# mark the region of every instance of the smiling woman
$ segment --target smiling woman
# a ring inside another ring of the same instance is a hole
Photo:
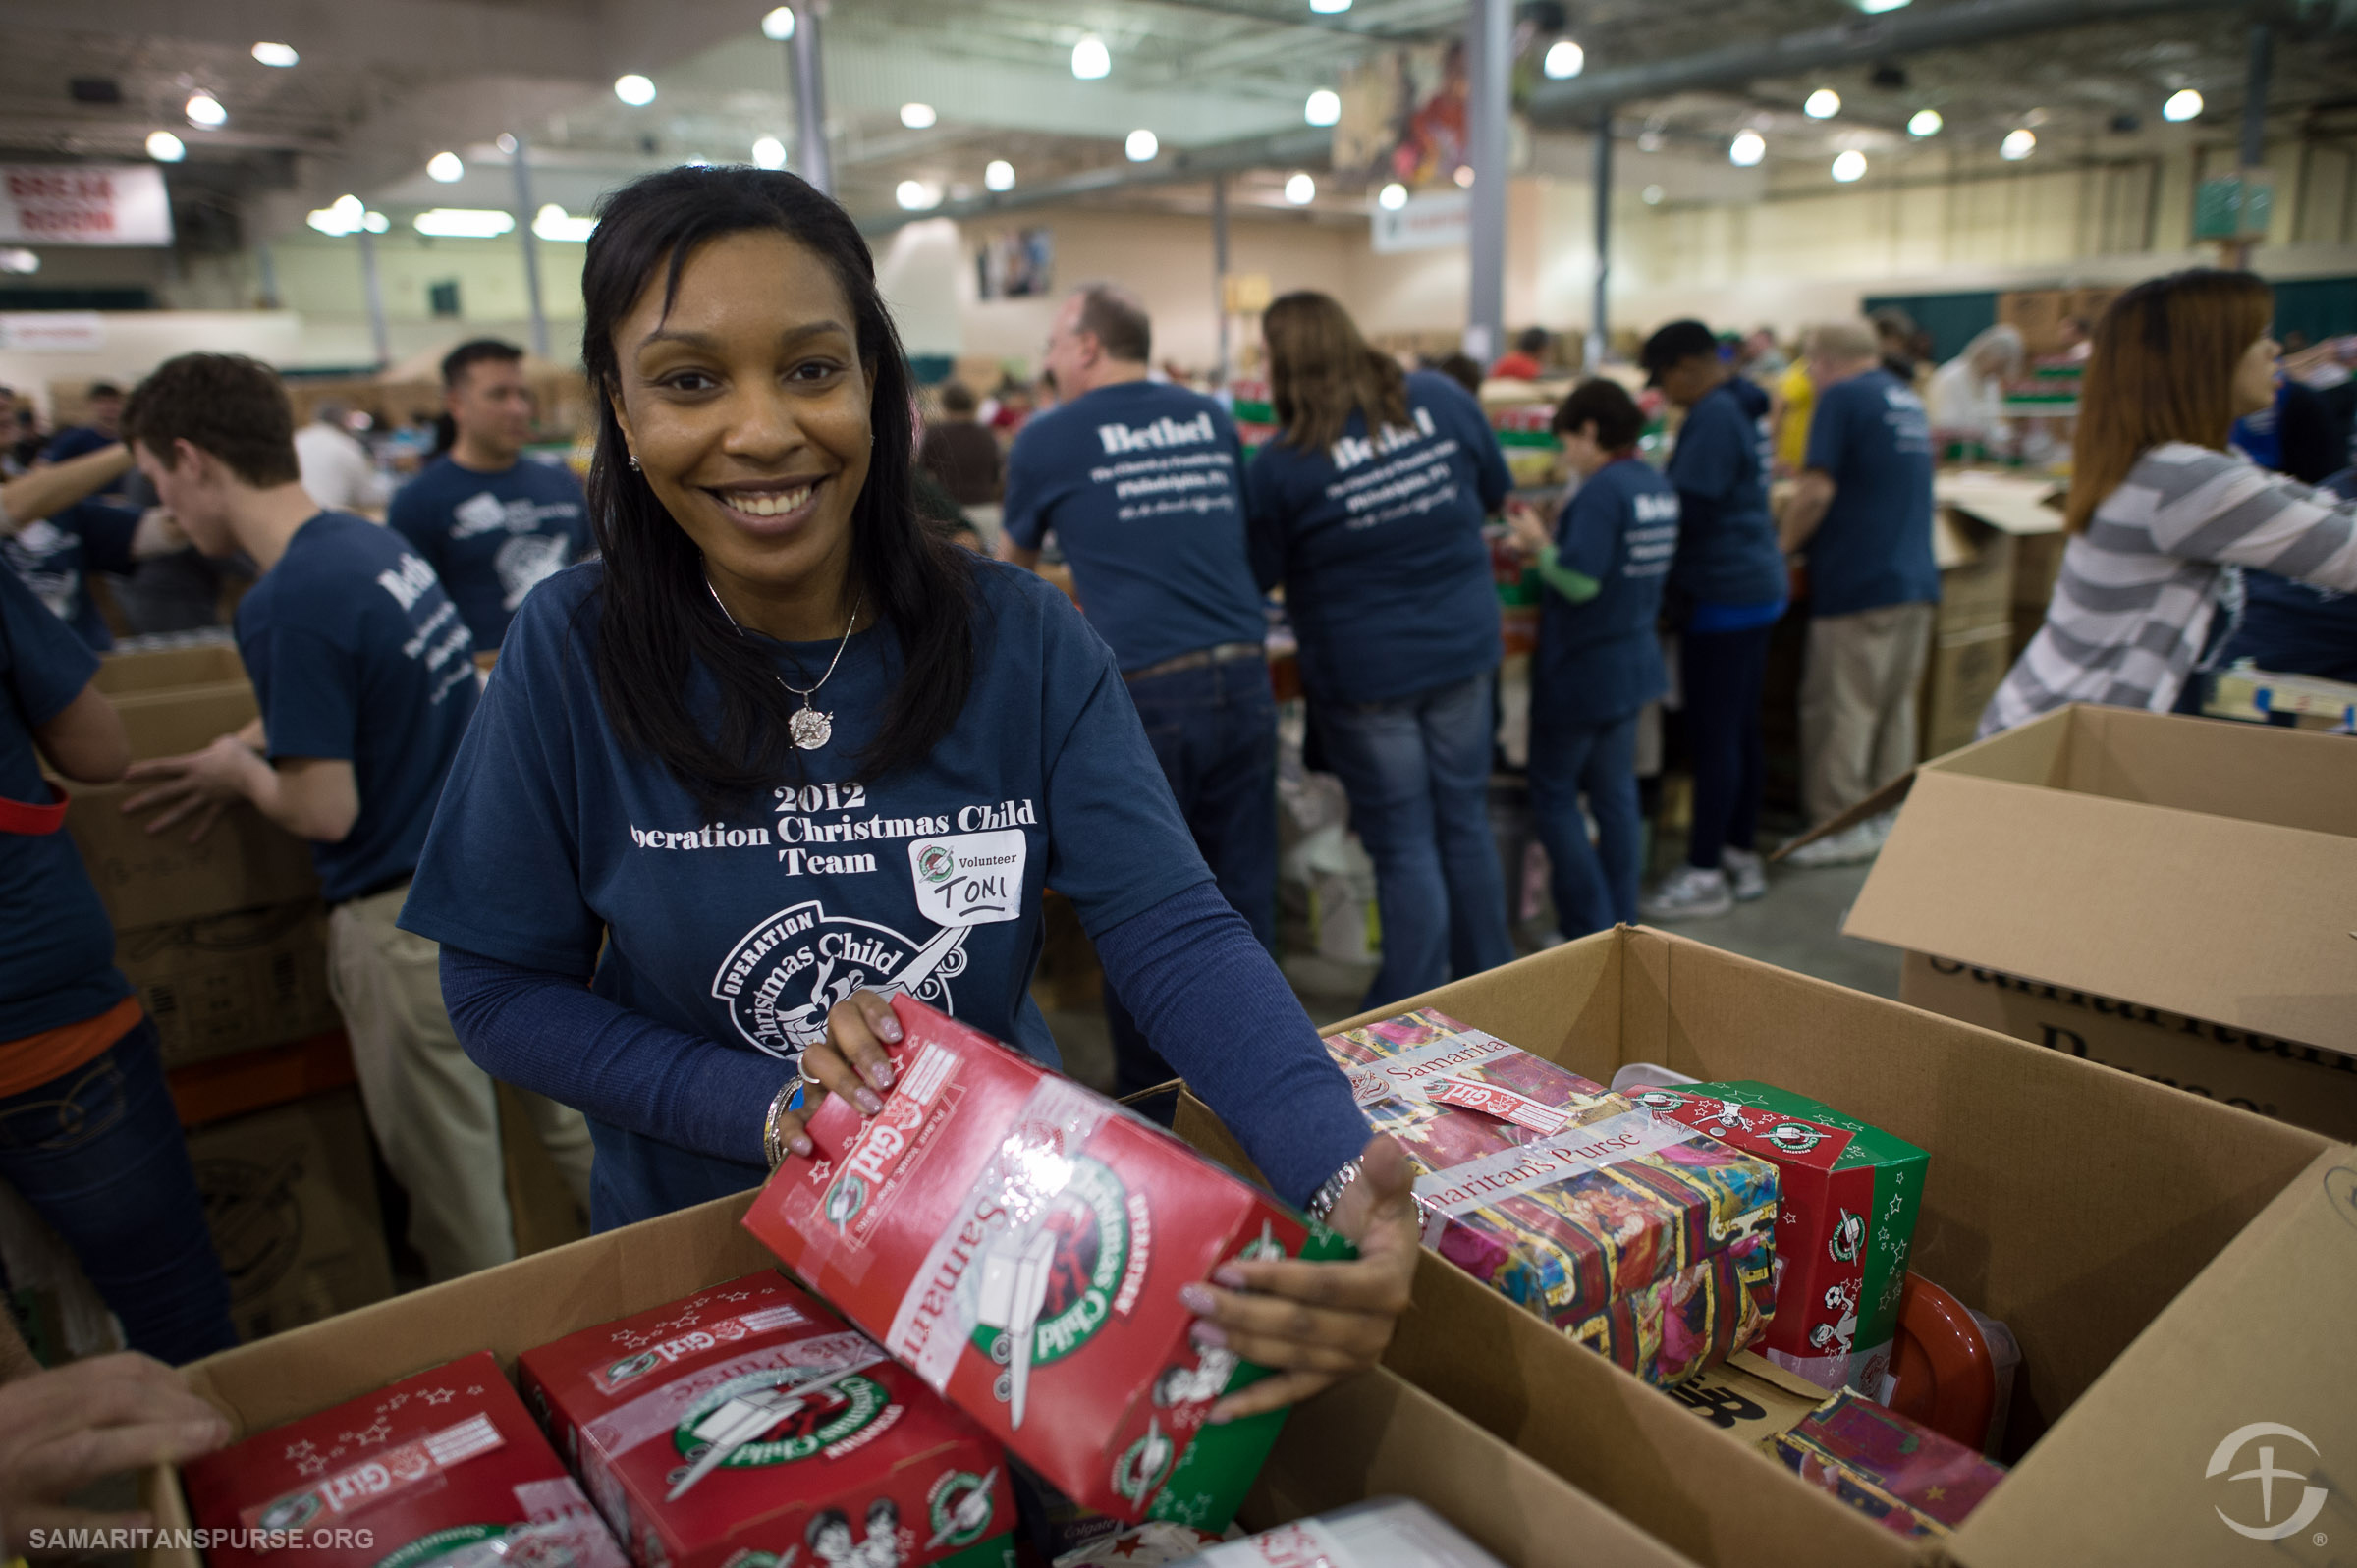
[[[1049,880],[1072,902],[1141,1029],[1239,1134],[1279,1193],[1325,1216],[1362,1250],[1355,1263],[1235,1262],[1209,1282],[1171,1281],[1201,1320],[1196,1338],[1280,1370],[1229,1403],[1229,1415],[1276,1406],[1372,1362],[1404,1302],[1418,1240],[1403,1155],[1369,1129],[1274,963],[1217,889],[1178,813],[1111,653],[1065,597],[1028,572],[959,551],[920,523],[912,503],[912,384],[864,242],[842,208],[784,171],[682,169],[647,178],[612,197],[587,247],[583,355],[600,404],[589,497],[602,560],[549,577],[521,606],[444,794],[402,923],[442,943],[443,994],[462,1041],[491,1073],[585,1110],[596,1141],[592,1220],[604,1229],[756,1184],[778,1162],[811,1153],[801,1125],[810,1101],[833,1092],[874,1114],[891,1089],[892,996],[925,1000],[1053,1065],[1057,1050],[1027,987],[1044,939],[1040,900]]]

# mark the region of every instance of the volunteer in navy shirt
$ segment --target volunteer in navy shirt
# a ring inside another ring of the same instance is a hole
[[[1042,888],[1068,895],[1137,1021],[1237,1133],[1281,1195],[1321,1208],[1363,1249],[1355,1264],[1248,1261],[1181,1293],[1210,1342],[1285,1370],[1230,1410],[1299,1397],[1378,1356],[1412,1276],[1416,1231],[1403,1156],[1369,1130],[1276,966],[1218,893],[1163,781],[1112,654],[1063,595],[1032,574],[935,538],[913,512],[912,382],[858,229],[841,207],[784,171],[682,168],[646,177],[610,197],[585,257],[583,345],[599,425],[590,484],[601,562],[568,570],[523,607],[453,772],[403,922],[444,945],[444,996],[478,1061],[588,1111],[596,1138],[594,1223],[605,1228],[756,1185],[777,1162],[809,1156],[806,1096],[832,1091],[872,1114],[893,1084],[884,1043],[900,1038],[886,994],[925,1000],[1051,1064],[1055,1050],[1027,989],[1042,943]]]
[[[1806,348],[1818,395],[1805,467],[1781,524],[1785,548],[1805,551],[1812,616],[1800,705],[1803,805],[1811,823],[1824,823],[1904,772],[1916,762],[1916,692],[1928,655],[1940,583],[1932,553],[1933,453],[1926,407],[1910,388],[1881,367],[1869,325],[1845,320],[1811,329]],[[1790,858],[1803,865],[1868,858],[1878,847],[1888,825],[1868,821],[1804,846]]]
[[[65,779],[100,784],[122,776],[130,755],[121,721],[91,682],[98,660],[21,581],[0,571],[0,1173],[68,1243],[137,1350],[176,1364],[235,1345],[228,1287],[212,1247],[203,1206],[160,1062],[158,1034],[114,962],[114,931],[75,843],[64,829],[64,798],[43,777],[42,761]]]
[[[1537,513],[1516,502],[1507,518],[1545,585],[1532,683],[1528,777],[1535,824],[1549,854],[1560,931],[1571,939],[1637,920],[1642,836],[1635,766],[1636,730],[1641,710],[1662,696],[1668,683],[1656,624],[1678,541],[1679,495],[1635,455],[1645,418],[1625,390],[1610,380],[1590,379],[1569,393],[1553,420],[1567,462],[1581,480],[1562,509],[1552,536]],[[1580,804],[1583,794],[1597,829],[1593,847]]]
[[[201,550],[216,559],[242,549],[261,573],[237,610],[238,644],[260,710],[255,723],[192,755],[137,764],[130,776],[154,784],[125,808],[154,811],[151,833],[192,818],[199,837],[229,802],[242,799],[310,843],[329,918],[330,984],[350,1036],[365,1108],[389,1165],[411,1197],[411,1236],[437,1281],[514,1258],[495,1086],[459,1047],[442,1001],[434,946],[394,926],[445,781],[478,700],[470,633],[431,569],[397,534],[351,514],[320,512],[301,486],[289,403],[268,367],[235,355],[190,354],[168,362],[136,389],[127,417],[142,468]],[[550,1152],[586,1201],[590,1148],[579,1115],[532,1096],[525,1103]]]
[[[456,430],[453,446],[393,496],[386,521],[434,568],[482,650],[499,649],[511,619],[533,587],[585,553],[588,535],[581,489],[569,468],[522,456],[534,412],[519,348],[486,338],[462,345],[446,355],[442,367],[446,406]]]
[[[1044,359],[1066,401],[1025,423],[1011,453],[1004,523],[1016,564],[1035,568],[1044,535],[1053,530],[1072,573],[1088,622],[1109,644],[1181,815],[1224,895],[1274,953],[1277,845],[1275,706],[1264,651],[1265,616],[1252,573],[1238,490],[1239,447],[1230,414],[1207,396],[1147,379],[1152,328],[1144,308],[1124,291],[1099,284],[1071,295],[1059,310]],[[1121,1094],[1131,1095],[1175,1076],[1110,987],[1105,996]]]
[[[1487,820],[1495,673],[1503,655],[1500,614],[1484,525],[1512,489],[1511,473],[1477,402],[1440,373],[1408,373],[1367,345],[1343,307],[1325,295],[1300,292],[1276,300],[1264,318],[1279,434],[1255,456],[1244,478],[1256,571],[1263,585],[1283,581],[1313,723],[1350,802],[1351,823],[1376,864],[1383,961],[1363,1001],[1369,1009],[1512,959],[1503,877]]]
[[[1755,837],[1765,779],[1762,702],[1769,643],[1787,600],[1787,570],[1769,507],[1767,485],[1772,457],[1768,393],[1732,370],[1707,325],[1691,319],[1669,323],[1649,337],[1639,356],[1652,384],[1684,412],[1665,473],[1680,500],[1678,552],[1669,587],[1672,618],[1678,629],[1681,710],[1694,787],[1686,857],[1641,904],[1645,919],[1662,923],[1726,914],[1736,900],[1764,895],[1768,884]]]

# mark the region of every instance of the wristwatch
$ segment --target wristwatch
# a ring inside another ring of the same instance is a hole
[[[1305,1213],[1314,1220],[1324,1223],[1343,1193],[1361,1174],[1361,1162],[1355,1158],[1348,1161],[1312,1194],[1304,1206]]]

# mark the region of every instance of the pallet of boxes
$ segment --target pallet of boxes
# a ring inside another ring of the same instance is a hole
[[[326,920],[307,847],[242,802],[227,809],[199,842],[189,843],[185,827],[155,836],[120,809],[138,784],[74,785],[66,823],[117,930],[117,961],[154,1021],[242,1334],[252,1339],[380,1299],[393,1288],[367,1134],[343,1027],[328,987]],[[136,761],[193,751],[256,717],[255,699],[233,644],[223,637],[108,655],[94,682],[121,714]]]

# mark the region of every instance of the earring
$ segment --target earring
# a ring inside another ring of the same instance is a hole
[[[641,471],[641,461],[632,454],[628,459],[628,467],[633,471]]]

